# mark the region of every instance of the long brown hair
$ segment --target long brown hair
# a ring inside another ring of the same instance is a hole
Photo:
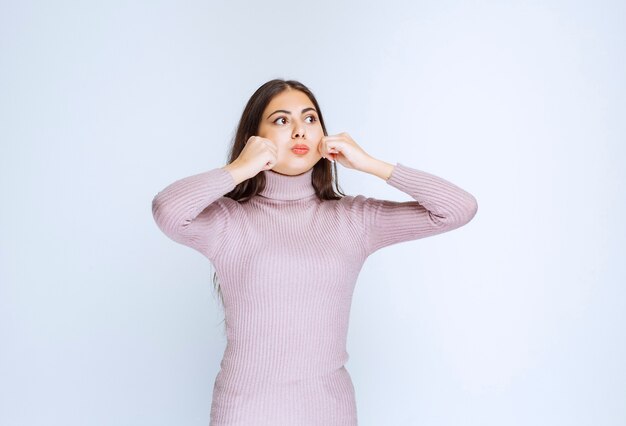
[[[295,80],[274,79],[265,83],[257,89],[248,101],[243,111],[228,156],[227,165],[236,160],[244,148],[247,141],[251,136],[258,135],[258,131],[264,110],[274,97],[286,90],[299,90],[307,96],[316,108],[324,136],[328,136],[323,117],[322,112],[314,95],[309,88],[300,82]],[[317,197],[321,200],[336,200],[345,196],[338,183],[336,163],[332,163],[326,159],[322,158],[313,166],[312,181]],[[257,175],[240,183],[232,190],[224,196],[242,203],[247,201],[265,188],[265,177],[263,173],[258,173]],[[213,277],[213,282],[223,306],[223,298],[217,278],[217,271]]]

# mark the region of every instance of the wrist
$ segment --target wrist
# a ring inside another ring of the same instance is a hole
[[[395,165],[378,159],[372,158],[364,171],[379,177],[384,180],[388,180],[392,173]]]
[[[248,167],[244,166],[236,160],[222,167],[222,168],[228,171],[232,176],[236,184],[238,184],[248,179],[253,176],[250,172]]]

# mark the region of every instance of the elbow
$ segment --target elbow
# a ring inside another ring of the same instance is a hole
[[[161,212],[162,204],[160,194],[161,193],[157,193],[153,198],[151,204],[151,209],[153,217],[157,223],[159,222],[160,212]]]
[[[158,207],[158,194],[156,194],[153,198],[151,202],[151,210],[154,217]]]
[[[465,217],[465,223],[467,223],[471,221],[476,215],[478,208],[478,204],[476,199],[473,195],[469,194],[468,196],[468,200],[465,209],[466,212]]]
[[[456,217],[457,227],[463,226],[471,221],[476,215],[478,208],[478,204],[476,198],[472,195],[468,193],[463,202],[459,206]]]
[[[155,222],[160,230],[167,236],[175,241],[180,241],[191,221],[185,213],[184,206],[173,203],[171,199],[164,197],[163,191],[155,195],[152,200],[151,205],[152,214]]]
[[[153,218],[159,229],[167,235],[171,235],[176,232],[177,222],[167,203],[163,199],[162,194],[158,193],[153,198],[151,204],[151,209]]]
[[[476,198],[469,193],[462,201],[454,206],[445,217],[439,217],[439,221],[444,227],[449,229],[449,230],[458,228],[470,222],[476,215],[478,208],[478,204]]]

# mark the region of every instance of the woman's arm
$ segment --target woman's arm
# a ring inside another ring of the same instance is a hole
[[[222,238],[229,225],[231,217],[228,208],[229,204],[234,205],[235,201],[222,196],[236,187],[236,178],[227,168],[222,167],[181,179],[171,184],[155,195],[152,201],[152,210],[153,216],[159,228],[170,238],[179,243],[192,247],[211,259],[221,244]]]
[[[385,179],[387,184],[393,186],[411,196],[415,201],[399,202],[365,197],[361,195],[352,198],[348,207],[350,212],[363,229],[367,253],[368,255],[383,247],[397,243],[426,237],[456,229],[467,223],[475,216],[478,206],[474,196],[449,181],[426,172],[397,163],[395,166],[373,158],[362,170]]]

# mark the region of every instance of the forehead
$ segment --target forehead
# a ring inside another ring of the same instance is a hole
[[[298,90],[285,90],[272,99],[266,108],[266,110],[284,109],[292,111],[295,110],[301,111],[300,110],[306,107],[315,107],[306,94]]]

